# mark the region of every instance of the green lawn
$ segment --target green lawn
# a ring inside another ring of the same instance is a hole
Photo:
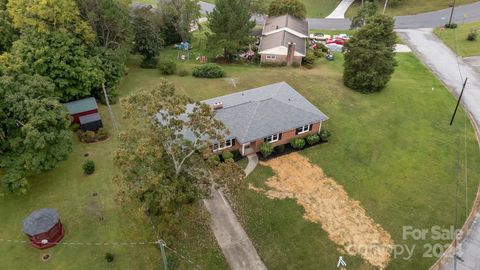
[[[480,56],[480,40],[472,41],[467,40],[467,37],[471,30],[475,30],[480,35],[480,22],[474,22],[470,23],[460,24],[457,29],[443,29],[438,28],[434,31],[436,35],[454,51],[461,56],[467,57],[470,56]]]
[[[435,258],[423,258],[425,241],[402,240],[402,226],[407,225],[423,229],[436,225],[447,226],[454,223],[454,195],[456,178],[462,179],[463,164],[458,161],[463,156],[464,114],[460,112],[453,127],[448,126],[449,118],[456,101],[436,78],[411,54],[398,54],[399,65],[391,82],[382,93],[365,95],[354,92],[344,87],[341,81],[343,59],[339,54],[334,62],[320,61],[313,70],[285,68],[261,68],[249,65],[226,65],[227,79],[198,79],[191,77],[170,76],[166,78],[176,84],[179,92],[186,94],[197,100],[201,100],[285,80],[330,117],[324,127],[332,131],[334,138],[328,143],[301,152],[340,183],[353,199],[359,200],[370,216],[390,233],[397,244],[416,245],[414,256],[411,260],[394,259],[388,269],[426,269],[434,262]],[[248,233],[269,269],[329,269],[335,264],[339,254],[334,243],[330,242],[320,225],[308,222],[302,218],[303,209],[292,200],[269,200],[264,195],[247,190],[235,197],[235,205]],[[469,164],[468,201],[471,205],[480,177],[480,153],[472,128],[468,123],[467,134]],[[162,77],[157,70],[144,70],[133,67],[122,85],[122,91],[132,91],[140,86],[149,87],[156,84]],[[248,180],[260,186],[272,173],[270,169],[260,167]],[[359,258],[346,257],[352,269],[372,269]],[[173,50],[164,50],[161,58],[175,58],[176,54]],[[185,63],[178,62],[181,68],[189,69],[195,65],[193,60]],[[465,219],[466,211],[464,207],[459,210],[461,221]],[[462,180],[461,202],[465,203],[464,184]],[[134,67],[140,60],[133,58],[131,63]],[[231,82],[233,78],[236,82],[236,89]]]
[[[393,16],[410,15],[433,11],[449,8],[449,6],[454,2],[451,0],[403,0],[403,4],[396,6],[388,6],[387,9],[386,14]],[[355,15],[361,3],[361,0],[357,0],[349,9],[346,14],[346,17],[350,18]],[[456,3],[458,5],[462,5],[477,2],[474,0],[457,0]],[[379,12],[383,11],[384,4],[384,0],[380,0],[379,8]]]

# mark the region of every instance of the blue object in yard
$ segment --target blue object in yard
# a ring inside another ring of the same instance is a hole
[[[190,46],[191,45],[187,42],[180,42],[182,43],[178,44],[175,45],[176,49],[182,50],[186,51],[189,50]]]
[[[334,59],[334,55],[332,54],[328,54],[327,53],[326,58],[328,61],[333,61]]]

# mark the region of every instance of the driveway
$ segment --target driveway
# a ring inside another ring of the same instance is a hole
[[[462,78],[468,77],[468,82],[462,99],[464,107],[470,112],[475,122],[480,126],[480,74],[472,67],[466,63],[445,45],[432,33],[432,29],[418,29],[416,30],[397,30],[403,40],[407,42],[409,46],[415,53],[436,75],[453,93],[455,96],[459,96],[462,86]],[[458,251],[457,270],[480,269],[480,228],[480,213],[477,214],[474,224],[464,240],[458,245]],[[447,270],[453,269],[453,258],[450,257],[445,265],[440,269]],[[453,111],[453,107],[448,109]]]
[[[326,18],[337,19],[344,19],[345,17],[344,18],[345,13],[352,4],[353,4],[354,0],[342,0],[332,13],[327,16]]]

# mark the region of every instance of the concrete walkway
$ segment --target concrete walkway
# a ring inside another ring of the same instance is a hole
[[[345,13],[352,4],[353,4],[354,0],[342,0],[332,13],[325,18],[330,19],[344,19],[345,17]]]
[[[415,53],[440,79],[452,92],[455,96],[459,96],[462,86],[461,72],[463,78],[468,77],[468,83],[463,96],[463,105],[471,114],[475,122],[480,126],[480,73],[476,72],[475,69],[466,63],[445,45],[432,33],[432,29],[420,29],[416,30],[398,30],[401,37],[408,43],[410,47]],[[480,213],[477,213],[474,225],[467,234],[465,240],[458,244],[457,252],[460,259],[457,260],[457,270],[480,269]],[[450,256],[446,264],[440,269],[445,270],[453,270],[454,258]],[[449,119],[444,120],[449,122]]]
[[[218,243],[229,265],[231,270],[266,270],[267,268],[261,260],[251,241],[236,217],[229,204],[225,198],[221,190],[212,188],[211,192],[212,198],[204,200],[204,203],[211,216],[211,227]]]
[[[245,171],[245,175],[247,176],[255,169],[258,164],[258,158],[257,154],[247,155],[248,161],[248,163],[244,171]]]

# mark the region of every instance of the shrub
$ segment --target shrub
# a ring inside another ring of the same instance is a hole
[[[316,46],[317,44],[317,50],[320,50],[322,52],[327,53],[329,50],[327,46],[325,44],[321,43],[317,43]]]
[[[264,157],[266,158],[267,157],[273,153],[273,145],[270,143],[262,143],[260,146],[260,151],[263,156]]]
[[[213,63],[209,63],[201,66],[197,66],[193,68],[192,73],[193,76],[201,78],[220,78],[225,76],[225,72],[223,70],[219,65]]]
[[[72,132],[77,132],[78,129],[79,131],[80,125],[81,124],[76,123],[72,123],[70,127],[70,130],[74,131]]]
[[[100,128],[97,132],[96,136],[98,140],[104,140],[108,138],[108,130],[107,130],[104,128]]]
[[[282,144],[282,145],[277,146],[275,149],[275,150],[277,153],[281,153],[285,152],[285,147],[286,149],[285,145]]]
[[[220,164],[220,159],[219,155],[215,154],[214,154],[209,158],[213,163],[213,164],[217,165]]]
[[[142,67],[140,68],[151,69],[155,69],[157,66],[158,62],[156,58],[145,58],[142,62],[140,66]]]
[[[445,28],[453,29],[457,28],[458,25],[455,23],[447,23],[446,25],[445,23]]]
[[[114,255],[112,253],[108,252],[105,254],[105,260],[108,262],[113,262],[114,258]]]
[[[301,149],[304,148],[305,144],[305,140],[302,138],[293,138],[290,142],[290,144],[293,148],[299,150],[297,149]]]
[[[87,132],[83,132],[82,141],[87,142],[94,142],[95,140],[96,135],[94,131],[85,131]]]
[[[317,58],[321,58],[325,55],[324,54],[318,47],[317,49],[313,50],[314,56]]]
[[[224,160],[233,159],[234,156],[232,152],[228,151],[223,151],[222,154],[222,156]]]
[[[467,37],[467,40],[470,41],[476,41],[478,36],[477,31],[478,30],[471,30]]]
[[[323,129],[325,130],[321,130],[319,134],[321,139],[325,141],[331,136],[331,132],[329,130]]]
[[[189,71],[186,69],[182,69],[178,70],[178,75],[182,77],[188,76],[189,75]]]
[[[238,160],[242,158],[242,156],[240,152],[238,151],[234,151],[233,153],[234,157],[234,160]]]
[[[95,169],[95,165],[94,161],[90,160],[85,160],[83,163],[82,167],[85,174],[89,175],[94,173]]]
[[[320,136],[316,134],[311,134],[306,137],[306,141],[309,145],[313,145],[319,142],[320,140]]]
[[[306,67],[308,68],[312,68],[315,62],[316,58],[316,57],[313,52],[313,50],[309,49],[308,48],[306,55],[302,60],[302,64]]]
[[[177,67],[176,68],[176,63],[172,61],[163,61],[159,63],[158,68],[164,76],[165,75],[171,75],[175,74]]]

